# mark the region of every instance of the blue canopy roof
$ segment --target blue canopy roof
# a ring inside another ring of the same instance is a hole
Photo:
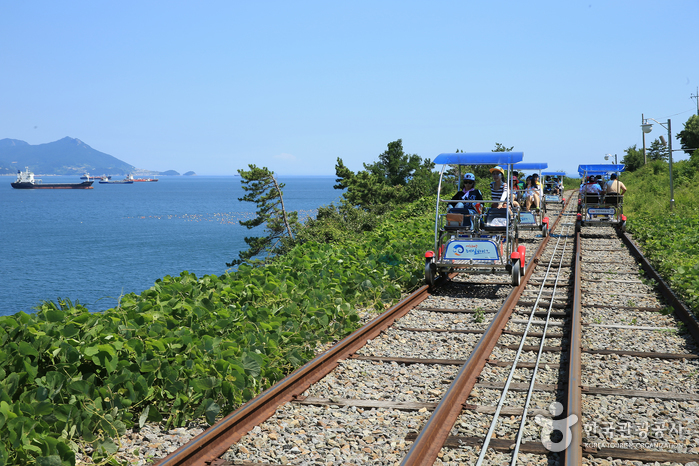
[[[443,153],[438,155],[434,160],[434,164],[467,165],[491,165],[512,164],[523,160],[523,152],[479,152],[477,153]]]
[[[605,173],[614,172],[619,172],[624,171],[625,165],[621,164],[593,164],[589,165],[579,165],[578,170],[579,174],[587,173],[589,174],[594,171],[595,172]]]
[[[542,172],[542,175],[547,176],[565,176],[565,172],[564,171],[552,172],[554,171],[550,171],[548,172]]]
[[[519,162],[515,164],[514,163],[513,168],[519,170],[540,170],[544,169],[548,167],[548,163],[533,163]]]

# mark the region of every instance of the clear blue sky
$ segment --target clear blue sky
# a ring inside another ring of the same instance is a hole
[[[622,157],[627,147],[641,144],[641,114],[665,123],[670,117],[674,135],[697,109],[696,95],[699,84],[699,51],[696,32],[699,19],[699,0],[565,1],[249,1],[0,1],[0,138],[20,139],[32,144],[48,143],[69,136],[143,169],[189,171],[204,175],[230,175],[252,163],[283,175],[333,175],[337,156],[354,172],[377,159],[391,141],[402,139],[405,152],[432,159],[441,152],[492,150],[498,142],[525,153],[525,162],[547,162],[550,169],[576,173],[579,163],[602,163],[607,152]],[[646,144],[667,131],[656,124]],[[687,158],[677,151],[675,159]]]

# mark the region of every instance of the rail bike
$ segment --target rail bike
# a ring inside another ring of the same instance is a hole
[[[604,186],[610,175],[615,174],[618,180],[619,174],[624,171],[624,164],[595,164],[593,165],[579,165],[578,172],[582,176],[583,184],[580,189],[576,226],[578,230],[584,226],[598,227],[603,226],[613,226],[623,233],[626,229],[626,217],[623,213],[623,195],[619,193],[606,194]],[[599,193],[593,192],[588,185],[601,182]]]
[[[544,237],[548,236],[549,230],[549,219],[545,214],[545,209],[543,205],[543,193],[539,191],[539,198],[541,203],[540,207],[529,210],[525,210],[524,198],[520,195],[524,192],[520,188],[518,199],[520,207],[515,209],[518,222],[519,229],[523,229],[540,230]],[[541,179],[541,171],[549,166],[547,163],[530,163],[520,162],[513,165],[514,171],[527,170],[532,170],[536,171]]]
[[[551,171],[547,172],[542,172],[544,188],[542,203],[544,211],[546,212],[547,206],[560,204],[562,207],[565,203],[562,190],[558,189],[559,184],[563,179],[565,175],[565,172],[558,172]]]
[[[512,193],[512,165],[522,160],[523,152],[486,152],[484,153],[443,153],[434,158],[434,164],[442,164],[437,198],[434,229],[434,250],[425,252],[425,281],[432,289],[440,276],[446,276],[451,273],[464,274],[508,274],[513,285],[518,286],[524,273],[526,248],[518,245],[518,224],[511,202],[511,194],[508,194],[508,201],[504,202],[505,207],[497,208],[500,201],[486,200],[462,200],[456,201],[450,198],[445,199],[440,193],[450,177],[457,173],[460,189],[463,185],[462,172],[465,166],[484,165],[492,165],[507,169],[506,182],[510,193]],[[484,205],[492,205],[485,210],[478,207]]]

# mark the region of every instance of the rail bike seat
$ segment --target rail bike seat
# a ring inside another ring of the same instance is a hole
[[[446,215],[445,229],[449,230],[464,229],[473,230],[473,216],[477,215],[476,209],[462,208],[450,208]]]
[[[483,225],[483,230],[491,232],[505,232],[507,228],[507,224],[508,220],[507,215],[507,208],[489,208],[486,214]]]
[[[604,203],[612,206],[616,206],[623,205],[623,195],[618,194],[614,193],[610,193],[605,195]]]
[[[584,201],[582,201],[586,204],[599,204],[600,202],[600,196],[599,194],[595,194],[585,193],[584,196]]]

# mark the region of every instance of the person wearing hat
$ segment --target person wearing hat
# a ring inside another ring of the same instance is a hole
[[[505,207],[505,203],[508,195],[508,188],[505,182],[505,171],[499,166],[495,166],[489,170],[492,175],[493,180],[490,184],[491,198],[494,201],[499,201],[499,203],[491,205],[494,207],[501,208]]]
[[[474,174],[469,172],[463,175],[462,187],[452,198],[452,200],[459,201],[468,200],[472,201],[477,200],[484,200],[481,191],[475,188],[475,178]],[[469,203],[464,207],[474,211],[480,211],[480,204],[474,204]],[[458,203],[456,207],[459,207]]]

